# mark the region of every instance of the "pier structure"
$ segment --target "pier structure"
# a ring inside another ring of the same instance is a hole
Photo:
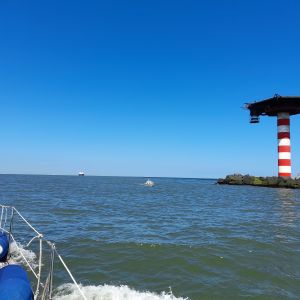
[[[246,108],[250,110],[250,123],[259,123],[260,116],[266,116],[277,117],[277,128],[278,150],[278,177],[290,178],[292,174],[291,167],[291,154],[290,131],[290,116],[293,115],[300,114],[300,96],[281,96],[276,94],[274,97],[260,101],[246,104]]]

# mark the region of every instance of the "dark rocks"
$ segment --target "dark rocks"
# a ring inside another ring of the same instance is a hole
[[[261,186],[265,187],[284,188],[291,188],[295,189],[300,188],[300,179],[285,178],[279,177],[259,177],[247,175],[238,174],[235,174],[231,175],[227,175],[225,179],[220,178],[217,183],[219,184],[240,185],[244,185]]]

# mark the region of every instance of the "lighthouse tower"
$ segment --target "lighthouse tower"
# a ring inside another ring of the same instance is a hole
[[[246,104],[246,108],[250,110],[250,123],[259,123],[260,116],[266,116],[277,117],[277,127],[278,149],[278,177],[284,177],[288,178],[291,177],[291,154],[290,131],[290,115],[300,114],[300,96],[280,96],[276,94],[273,98],[268,99],[256,102]]]

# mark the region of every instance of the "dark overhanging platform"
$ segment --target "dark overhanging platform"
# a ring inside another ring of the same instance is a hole
[[[300,96],[282,96],[275,94],[274,97],[260,101],[251,103],[246,103],[246,108],[250,110],[250,117],[251,115],[250,123],[259,123],[259,116],[263,115],[272,116],[276,116],[280,113],[285,112],[289,113],[291,115],[300,114]]]

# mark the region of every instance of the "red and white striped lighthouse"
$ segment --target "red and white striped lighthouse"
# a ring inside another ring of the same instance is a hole
[[[289,113],[285,112],[282,112],[277,114],[277,125],[278,149],[278,177],[291,177],[291,161],[290,138],[290,117]]]
[[[290,116],[293,115],[300,114],[300,96],[281,96],[276,94],[274,97],[264,100],[256,102],[246,104],[246,108],[250,110],[250,123],[259,123],[259,117],[264,116],[277,117],[277,127],[278,149],[278,177],[284,177],[288,178],[292,176],[291,167],[291,154],[290,131]]]

